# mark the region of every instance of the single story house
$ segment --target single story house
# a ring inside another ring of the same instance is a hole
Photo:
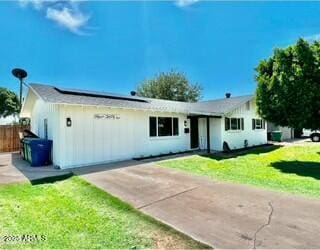
[[[268,143],[265,123],[256,113],[255,99],[253,95],[225,98],[216,100],[193,103],[163,100],[98,92],[59,88],[53,86],[38,84],[31,84],[21,111],[21,117],[31,118],[31,130],[43,138],[53,139],[53,149],[52,156],[53,164],[63,168],[67,168],[149,156],[198,149],[210,151],[222,151],[224,142],[228,143],[230,149],[235,149]]]

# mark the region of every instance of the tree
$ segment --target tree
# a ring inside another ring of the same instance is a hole
[[[161,73],[152,79],[146,80],[141,83],[137,88],[137,95],[150,98],[164,99],[178,101],[195,102],[201,99],[201,93],[202,89],[199,84],[191,84],[184,73],[173,71],[166,73]]]
[[[263,118],[280,126],[287,126],[295,128],[301,128],[320,129],[320,43],[316,42],[310,43],[300,38],[296,44],[284,49],[276,49],[270,59],[262,60],[256,69],[256,79],[257,83],[256,100],[259,115]]]
[[[0,117],[6,117],[11,115],[15,115],[19,113],[20,109],[20,105],[18,97],[15,93],[5,88],[0,87]]]

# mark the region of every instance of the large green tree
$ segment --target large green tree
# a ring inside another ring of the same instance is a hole
[[[296,44],[286,48],[276,49],[270,59],[262,60],[256,70],[257,92],[256,92],[258,112],[263,118],[278,125],[296,128],[307,128],[316,129],[320,128],[320,42],[314,42],[310,43],[300,38]]]
[[[12,115],[18,114],[20,110],[20,105],[18,97],[14,92],[9,90],[5,88],[0,87],[0,117],[6,117]]]
[[[173,71],[166,73],[161,73],[157,75],[152,79],[146,80],[141,83],[137,88],[137,95],[150,98],[165,99],[169,100],[180,101],[195,102],[201,99],[201,93],[202,89],[199,84],[191,84],[184,73]]]

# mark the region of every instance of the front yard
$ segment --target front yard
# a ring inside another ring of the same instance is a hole
[[[151,248],[180,248],[204,248],[205,246],[191,239],[139,212],[127,204],[89,184],[78,177],[74,177],[68,180],[51,184],[46,184],[34,186],[27,184],[4,185],[0,187],[0,248],[14,249],[21,248],[61,249],[70,248],[74,249],[83,248],[89,249],[100,248],[132,249]]]
[[[214,156],[209,157],[201,156],[193,156],[189,158],[164,161],[158,164],[161,166],[172,168],[199,175],[206,176],[213,179],[253,185],[271,189],[320,198],[320,144],[311,144],[309,145],[293,146],[280,148],[270,147],[254,149],[250,150],[245,154],[228,158],[223,158],[227,156]]]

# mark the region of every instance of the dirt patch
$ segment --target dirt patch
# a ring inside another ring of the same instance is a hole
[[[155,248],[158,249],[212,249],[212,248],[202,243],[196,241],[190,238],[189,237],[179,233],[169,234],[164,233],[164,232],[157,231],[152,233],[152,238],[155,242]],[[171,233],[173,232],[170,229]]]

